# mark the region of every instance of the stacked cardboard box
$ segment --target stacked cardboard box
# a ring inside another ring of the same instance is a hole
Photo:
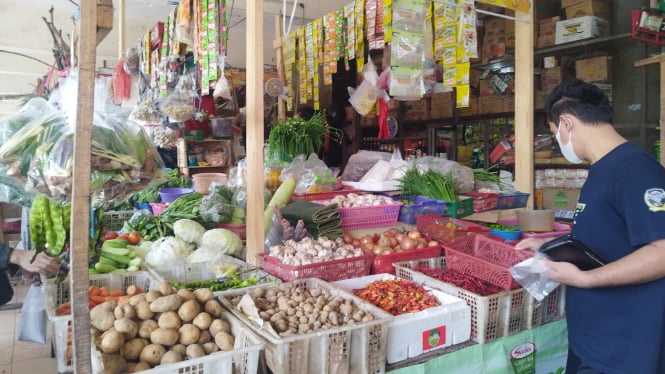
[[[555,45],[592,38],[609,36],[610,34],[609,22],[607,20],[594,16],[585,16],[563,21],[556,22],[556,26]]]
[[[562,82],[562,76],[563,74],[561,66],[550,68],[540,68],[540,80],[541,90],[545,92],[549,92],[557,85]]]
[[[575,61],[576,77],[581,80],[588,82],[611,82],[611,56],[599,56],[591,58],[579,60]]]
[[[479,99],[476,97],[470,97],[469,100],[469,106],[464,108],[458,108],[459,114],[459,115],[463,117],[467,116],[471,116],[479,114]]]
[[[430,118],[435,119],[449,118],[452,117],[452,109],[454,104],[452,92],[447,92],[445,93],[433,93],[431,99],[431,103]]]
[[[587,16],[595,16],[609,21],[611,16],[611,6],[609,2],[605,0],[572,0],[566,1],[562,1],[562,6],[565,10],[566,19],[570,20],[571,19]]]
[[[536,45],[537,48],[542,48],[554,45],[555,44],[556,24],[562,19],[557,16],[543,19],[538,22],[539,27]]]
[[[484,22],[484,36],[483,38],[481,54],[483,62],[486,62],[490,59],[501,57],[506,54],[506,22],[503,18],[487,17]]]
[[[425,99],[420,100],[404,101],[402,103],[402,120],[407,121],[414,121],[425,120],[429,119],[429,100]]]

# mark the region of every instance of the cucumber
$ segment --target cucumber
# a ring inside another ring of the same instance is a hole
[[[118,269],[114,266],[107,264],[98,262],[98,263],[95,264],[95,270],[101,273],[109,273],[114,271]]]
[[[126,246],[122,248],[116,247],[112,247],[106,246],[106,241],[102,246],[101,250],[102,254],[109,254],[121,256],[125,256],[129,254],[130,250]]]
[[[106,258],[114,261],[117,263],[124,265],[128,265],[132,259],[126,256],[120,255],[116,255],[111,253],[103,252],[102,250],[101,258]]]
[[[100,256],[97,262],[98,263],[109,265],[114,267],[117,268],[121,266],[121,264],[110,258],[104,256]]]

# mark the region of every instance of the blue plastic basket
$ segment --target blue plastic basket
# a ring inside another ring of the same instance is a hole
[[[526,207],[530,194],[522,192],[506,192],[500,194],[498,200],[497,209],[508,209],[521,208]]]
[[[400,208],[398,217],[398,221],[411,224],[416,222],[416,216],[419,216],[427,214],[435,214],[443,216],[446,212],[446,207],[447,203],[444,201],[436,200],[418,196],[414,197],[410,197],[394,196],[393,198],[404,203]]]

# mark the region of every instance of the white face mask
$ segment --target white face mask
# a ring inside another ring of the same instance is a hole
[[[560,130],[561,126],[560,125],[555,136],[555,137],[560,147],[561,151],[563,155],[570,163],[577,164],[584,162],[575,152],[573,147],[572,138],[572,130],[569,134],[569,142],[565,145],[562,144],[560,134]]]

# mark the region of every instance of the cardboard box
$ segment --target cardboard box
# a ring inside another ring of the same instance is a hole
[[[430,119],[439,119],[450,118],[453,116],[452,111],[453,105],[452,101],[447,103],[436,105],[432,105],[430,113]]]
[[[429,101],[425,99],[420,100],[406,101],[402,102],[402,119],[408,121],[412,121],[427,120],[429,113]]]
[[[472,98],[469,98],[469,107],[458,108],[459,114],[461,116],[473,116],[479,114],[479,102],[478,98],[474,97],[470,97]]]
[[[576,77],[581,80],[588,82],[607,82],[611,81],[611,56],[599,56],[587,59],[579,60],[575,61]]]
[[[540,76],[541,89],[548,92],[558,85],[562,80],[562,69],[559,65],[559,67],[550,68],[548,69],[542,68]]]
[[[453,99],[452,90],[451,92],[439,93],[433,93],[431,96],[431,104],[432,110],[436,109],[437,106],[444,105],[449,105],[452,103]]]
[[[482,73],[482,71],[478,69],[472,69],[474,68],[470,69],[470,76],[469,78],[471,87],[478,88],[480,83],[480,77]]]
[[[543,208],[561,210],[569,210],[574,211],[576,207],[578,198],[579,198],[580,189],[566,188],[543,188]]]
[[[611,14],[611,8],[610,4],[604,1],[598,0],[585,0],[579,3],[565,8],[566,19],[572,19],[585,16],[596,16],[606,20],[610,20]]]
[[[561,8],[563,9],[568,7],[573,6],[577,4],[583,3],[588,0],[561,0]]]
[[[479,114],[500,113],[504,111],[503,97],[494,95],[495,96],[481,96],[478,100],[479,110]]]
[[[515,99],[514,95],[508,95],[503,97],[503,112],[511,112],[515,111]]]
[[[492,96],[496,95],[496,91],[495,91],[488,76],[487,78],[479,81],[479,95],[482,96]]]
[[[557,22],[556,26],[555,45],[597,37],[610,36],[610,29],[609,22],[598,17],[592,16],[581,17]]]
[[[503,18],[493,17],[486,17],[484,22],[484,26],[486,35],[489,34],[496,34],[505,32],[507,22]],[[511,20],[509,23],[513,23]],[[514,30],[514,25],[513,28]]]
[[[548,92],[540,90],[535,90],[534,93],[534,109],[544,109],[544,101],[548,94]]]
[[[547,47],[552,46],[555,44],[555,35],[549,35],[547,36],[538,36],[536,44],[536,48],[543,48]]]

